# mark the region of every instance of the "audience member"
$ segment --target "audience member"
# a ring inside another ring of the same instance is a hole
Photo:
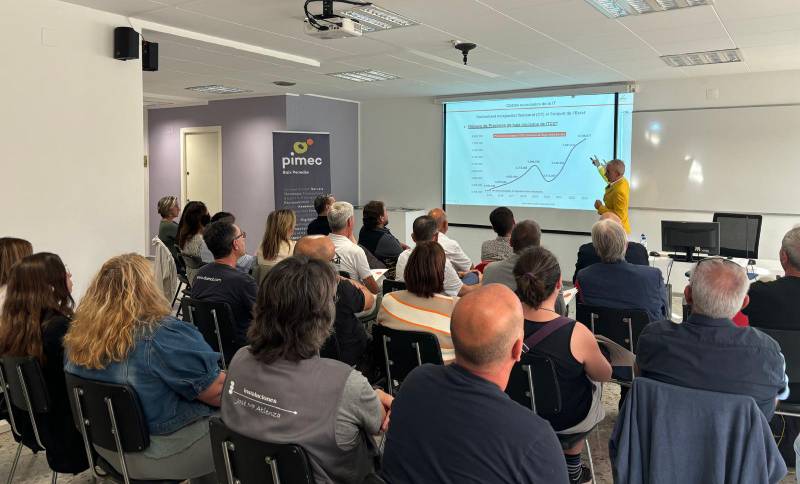
[[[353,206],[347,202],[336,202],[331,207],[327,216],[331,231],[328,236],[334,244],[336,255],[333,261],[339,271],[348,274],[350,278],[357,278],[374,294],[378,293],[380,289],[376,280],[373,276],[364,249],[357,244],[353,237],[354,217]]]
[[[363,207],[363,225],[359,233],[358,244],[370,251],[376,258],[384,264],[394,263],[401,252],[408,248],[397,239],[390,231],[387,227],[389,220],[387,211],[384,203],[380,201],[371,201]]]
[[[322,349],[320,355],[337,359],[351,366],[355,366],[360,363],[369,345],[369,336],[363,323],[361,323],[356,315],[372,308],[375,303],[375,296],[361,283],[352,279],[348,279],[337,275],[336,308],[333,330],[333,335],[329,337]],[[294,249],[294,255],[300,255],[327,262],[331,262],[335,256],[335,248],[330,238],[320,235],[302,237],[297,243]]]
[[[229,223],[234,224],[236,220],[235,215],[229,212],[221,211],[214,214],[210,219],[210,223],[212,223],[220,221],[224,221]]]
[[[241,272],[246,274],[250,274],[253,267],[257,262],[257,258],[250,254],[244,254],[236,261],[236,269]],[[229,212],[220,211],[214,214],[210,219],[210,223],[214,223],[220,221],[224,221],[233,224],[237,223],[235,215]],[[205,250],[211,253],[206,244]],[[213,254],[210,255],[213,259]]]
[[[523,250],[533,247],[539,247],[541,240],[541,230],[538,224],[532,220],[526,220],[517,223],[511,231],[510,244],[514,253],[507,258],[501,261],[490,263],[484,268],[483,284],[501,284],[506,286],[513,291],[516,291],[517,287],[516,279],[514,275],[514,268]],[[568,309],[563,298],[560,291],[558,291],[555,308],[563,316],[567,315]]]
[[[568,482],[565,461],[560,445],[549,423],[511,399],[504,393],[512,367],[521,359],[524,337],[522,308],[519,300],[510,289],[499,285],[489,285],[465,296],[456,304],[451,321],[451,331],[456,358],[452,365],[424,365],[413,370],[407,377],[392,409],[391,424],[386,440],[382,474],[392,484],[435,482],[442,483],[480,482],[485,483],[505,482],[561,484]]]
[[[800,306],[797,302],[800,297],[800,225],[788,231],[783,238],[779,255],[779,259],[785,273],[783,277],[771,282],[754,282],[750,287],[749,292],[750,304],[741,311],[748,317],[750,326],[770,329],[793,330],[800,330]]]
[[[203,236],[206,244],[214,256],[214,262],[207,264],[198,271],[191,289],[191,297],[198,300],[219,303],[227,303],[232,310],[237,341],[240,346],[246,345],[247,330],[252,320],[252,310],[257,294],[257,286],[253,277],[236,270],[236,262],[246,251],[246,233],[241,231],[239,227],[228,222],[221,221],[212,223],[205,228]]]
[[[478,287],[477,285],[472,285],[464,284],[460,278],[464,273],[459,274],[455,269],[449,259],[447,258],[444,269],[443,294],[449,296],[462,296]],[[412,238],[416,244],[431,241],[437,242],[438,237],[442,235],[438,231],[438,226],[436,221],[430,215],[425,215],[416,218],[412,227]],[[404,281],[405,273],[405,269],[410,257],[412,250],[406,249],[398,258],[396,266],[396,280],[400,281]]]
[[[132,479],[179,480],[213,475],[214,469],[207,419],[219,405],[225,375],[218,367],[219,354],[212,350],[195,327],[170,316],[171,309],[156,285],[149,262],[143,257],[133,253],[112,258],[104,264],[91,283],[77,308],[74,319],[64,339],[67,358],[65,371],[84,378],[131,386],[138,396],[150,435],[150,446],[143,452],[126,453],[125,457],[128,473]],[[115,452],[96,446],[95,450],[120,473],[119,460]]]
[[[165,245],[176,260],[178,257],[176,248],[178,229],[178,224],[174,221],[180,213],[180,205],[176,196],[165,196],[158,201],[157,210],[162,219],[159,224],[158,237]]]
[[[261,244],[257,252],[258,262],[263,274],[267,272],[276,264],[282,260],[292,255],[295,245],[295,241],[291,239],[295,231],[296,221],[296,216],[293,210],[287,209],[279,209],[272,212],[268,215],[264,233]]]
[[[449,226],[446,212],[438,207],[429,211],[428,215],[432,217],[437,223],[439,235],[437,240],[444,250],[447,257],[451,262],[456,270],[460,272],[465,272],[470,271],[473,267],[472,262],[463,250],[458,242],[448,237],[447,233]]]
[[[748,279],[744,268],[733,262],[719,258],[709,258],[698,263],[691,274],[690,283],[685,290],[686,301],[692,305],[692,313],[683,324],[675,324],[668,320],[649,324],[641,333],[637,343],[636,364],[642,376],[674,385],[726,393],[742,394],[752,396],[768,420],[772,417],[776,404],[776,398],[784,398],[789,394],[786,390],[785,362],[779,346],[772,338],[753,328],[735,326],[731,319],[739,310],[748,304]]]
[[[601,383],[611,380],[612,367],[601,352],[592,332],[583,324],[558,314],[554,308],[556,300],[562,286],[561,271],[557,260],[551,252],[541,247],[531,247],[522,252],[513,270],[517,281],[517,293],[523,305],[526,344],[532,353],[549,357],[554,364],[561,394],[561,412],[546,418],[559,436],[570,436],[590,432],[604,417]],[[581,464],[581,453],[585,443],[581,440],[571,448],[564,451],[571,483],[588,482],[592,478],[590,470]],[[549,332],[544,337],[538,336],[541,331]]]
[[[406,290],[384,294],[377,318],[377,323],[393,329],[431,332],[437,336],[445,362],[453,361],[454,353],[450,332],[450,316],[458,299],[444,294],[445,268],[447,261],[444,251],[436,241],[425,241],[417,244],[409,257],[404,269],[404,279],[406,283]]]
[[[481,250],[481,261],[500,261],[505,259],[513,254],[513,249],[511,248],[510,241],[511,232],[515,224],[513,212],[508,207],[498,207],[491,212],[489,217],[490,223],[494,231],[498,236],[494,239],[488,240],[482,243]]]
[[[314,203],[315,210],[318,215],[317,218],[310,222],[307,228],[307,235],[322,235],[327,236],[331,232],[327,216],[330,208],[336,201],[332,195],[320,195],[315,198]]]
[[[375,454],[367,441],[388,423],[387,413],[392,403],[392,397],[372,388],[365,377],[342,362],[319,357],[319,350],[330,334],[334,320],[337,279],[335,270],[329,262],[295,255],[282,261],[271,270],[259,290],[254,321],[249,332],[250,346],[239,350],[231,363],[222,402],[222,419],[229,428],[248,437],[275,443],[290,443],[300,445],[306,452],[317,482],[337,482],[360,483],[373,468]]]
[[[621,309],[637,309],[646,311],[651,321],[656,321],[669,318],[668,310],[669,306],[668,296],[661,272],[658,268],[631,264],[625,260],[627,237],[623,226],[613,220],[605,219],[595,223],[592,228],[592,242],[602,263],[592,265],[581,270],[576,276],[576,286],[579,290],[578,297],[581,302],[589,305]]]
[[[204,203],[197,201],[191,201],[184,207],[178,227],[177,243],[186,265],[186,274],[190,284],[193,284],[198,270],[205,264],[213,261],[213,256],[206,246],[202,236],[205,226],[210,223],[210,215]]]
[[[8,237],[2,237],[0,240],[0,315],[2,312],[3,302],[5,298],[6,286],[13,266],[17,262],[33,253],[32,244],[26,240],[18,238]]]
[[[0,319],[0,356],[33,357],[39,362],[47,391],[52,404],[47,413],[35,415],[38,431],[46,450],[46,456],[50,469],[60,473],[80,473],[89,467],[81,435],[75,426],[68,402],[70,398],[66,387],[63,364],[64,358],[63,338],[68,329],[73,312],[74,301],[71,295],[72,285],[71,276],[58,256],[50,253],[39,253],[24,258],[14,266],[10,274],[6,298]],[[23,436],[22,441],[36,449],[35,439],[27,412],[13,407],[16,426]]]
[[[602,262],[592,242],[579,246],[573,277],[573,283],[575,282],[579,271],[588,266]],[[649,265],[649,256],[647,250],[642,244],[634,242],[627,241],[627,244],[624,258],[627,262],[636,265]],[[608,219],[620,223],[619,217],[614,213],[609,211],[604,213],[600,216],[600,220],[604,220]]]

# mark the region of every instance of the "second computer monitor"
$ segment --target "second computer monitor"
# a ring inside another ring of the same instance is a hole
[[[719,255],[720,226],[718,222],[694,222],[672,221],[661,221],[662,251],[684,253],[687,261],[693,261],[693,254],[698,252],[710,255]]]

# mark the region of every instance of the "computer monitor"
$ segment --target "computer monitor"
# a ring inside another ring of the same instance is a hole
[[[719,255],[720,227],[719,222],[694,222],[672,221],[661,221],[662,250],[669,252],[682,252],[685,256],[673,257],[677,260],[693,262],[695,253],[702,253],[710,255]]]
[[[762,216],[749,214],[715,213],[713,217],[713,222],[719,222],[720,226],[720,255],[728,257],[737,257],[750,259],[754,259],[758,258],[758,253]]]

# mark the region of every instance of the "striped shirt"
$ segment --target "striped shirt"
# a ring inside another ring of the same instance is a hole
[[[419,297],[407,291],[396,291],[384,295],[377,319],[377,323],[392,329],[429,332],[437,336],[442,352],[443,360],[447,363],[453,360],[455,356],[450,331],[450,317],[458,298],[437,294],[430,298]]]

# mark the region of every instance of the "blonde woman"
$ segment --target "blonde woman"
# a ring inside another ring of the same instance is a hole
[[[295,229],[296,221],[295,213],[291,210],[287,209],[281,209],[271,212],[267,218],[266,226],[263,238],[257,254],[261,278],[275,265],[282,260],[292,255],[294,250],[295,242],[292,238]]]
[[[152,271],[145,257],[134,254],[127,254],[112,258],[105,263],[82,298],[64,342],[67,358],[66,371],[84,378],[130,386],[137,392],[149,428],[151,444],[145,451],[126,455],[127,467],[132,479],[180,480],[207,476],[214,471],[207,420],[220,404],[220,396],[225,376],[218,366],[219,354],[211,349],[194,326],[171,317],[169,305],[155,284]],[[113,452],[97,447],[97,452],[116,468],[118,460]]]

